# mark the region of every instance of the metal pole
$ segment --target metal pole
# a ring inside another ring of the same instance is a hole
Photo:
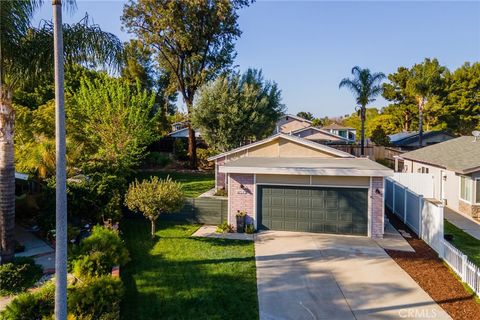
[[[54,29],[54,52],[55,74],[55,127],[56,149],[56,239],[55,262],[55,278],[56,282],[55,299],[55,320],[67,320],[67,214],[66,183],[66,144],[65,121],[64,98],[64,72],[63,49],[62,10],[61,0],[52,0]]]

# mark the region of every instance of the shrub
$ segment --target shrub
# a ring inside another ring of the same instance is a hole
[[[82,240],[79,246],[73,249],[75,258],[72,263],[73,271],[77,277],[86,277],[99,276],[109,274],[114,266],[118,265],[123,266],[129,261],[129,254],[123,241],[120,237],[117,231],[101,226],[95,226],[90,236]]]
[[[42,277],[42,267],[36,264],[32,258],[15,258],[14,262],[0,265],[0,294],[3,295],[14,294],[23,291],[32,286]]]
[[[216,232],[219,233],[230,233],[234,232],[234,228],[233,225],[226,223],[228,222],[224,222],[218,226],[217,227]]]
[[[218,188],[214,195],[217,196],[225,197],[228,196],[228,193],[226,189],[224,188],[220,188],[219,190]]]
[[[209,161],[206,159],[219,153],[212,149],[197,148],[197,157],[200,168],[205,169],[213,169],[214,167],[214,163],[213,161]]]
[[[253,234],[255,231],[254,225],[250,223],[249,225],[248,223],[245,229],[245,232],[248,234]]]
[[[171,160],[167,155],[157,152],[151,152],[147,155],[146,159],[146,163],[151,166],[160,167],[164,167],[169,164]]]
[[[69,298],[68,302],[69,312],[74,315],[78,319],[94,319],[111,320],[120,318],[120,303],[124,293],[123,285],[120,279],[109,276],[101,276],[103,277],[93,278],[79,285],[69,289]]]
[[[54,305],[55,287],[52,281],[43,286],[38,290],[34,292],[24,293],[19,295],[6,306],[4,311],[0,315],[0,319],[5,320],[40,320],[52,316],[54,312]]]
[[[174,140],[174,154],[176,158],[177,159],[181,161],[187,161],[188,159],[187,142],[180,138]]]

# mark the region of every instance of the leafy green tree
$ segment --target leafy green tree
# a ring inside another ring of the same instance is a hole
[[[458,134],[469,135],[474,130],[480,130],[480,62],[472,63],[466,63],[452,73],[446,73],[446,96],[443,101],[443,107],[440,111],[439,118],[441,122],[445,124],[446,129]]]
[[[151,223],[151,235],[154,239],[156,231],[156,221],[161,214],[174,212],[180,210],[184,204],[184,194],[180,183],[172,180],[168,177],[162,180],[155,176],[154,176],[149,180],[144,180],[140,182],[136,180],[132,183],[130,185],[125,197],[125,204],[130,210],[142,213]]]
[[[133,87],[123,79],[116,79],[105,75],[92,81],[84,78],[78,91],[72,99],[68,117],[68,121],[73,128],[74,140],[84,144],[86,160],[92,164],[99,163],[112,172],[119,172],[130,169],[142,160],[146,146],[155,138],[152,125],[153,120],[150,115],[154,102],[154,96],[141,89],[140,83]]]
[[[345,87],[351,91],[354,95],[357,103],[360,107],[361,131],[361,154],[364,155],[365,131],[365,123],[366,105],[376,100],[376,96],[380,95],[383,89],[381,85],[382,80],[385,79],[385,75],[381,72],[372,74],[368,68],[364,69],[356,66],[353,67],[351,72],[353,76],[353,79],[345,78],[339,83],[339,88]]]
[[[254,69],[249,69],[242,75],[236,73],[219,77],[216,81],[202,89],[201,93],[192,116],[193,125],[201,130],[202,136],[210,147],[220,151],[224,151],[244,144],[248,141],[261,139],[269,135],[273,132],[277,120],[284,110],[284,106],[281,102],[281,93],[276,83],[264,80],[262,72]]]
[[[177,93],[168,73],[160,67],[156,67],[150,48],[137,39],[132,39],[125,44],[125,64],[121,73],[123,78],[133,85],[131,86],[136,86],[136,82],[140,81],[142,87],[155,95],[155,100],[154,107],[152,111],[152,116],[156,116],[155,131],[163,136],[169,133],[171,128],[167,117],[176,111],[176,107],[175,103],[177,99]]]
[[[398,126],[395,122],[395,118],[392,115],[388,114],[380,114],[376,116],[371,118],[370,121],[366,121],[366,134],[368,137],[372,137],[373,133],[377,128],[381,128],[382,131],[387,135],[393,134],[398,132]]]
[[[437,59],[430,59],[426,58],[423,63],[414,65],[410,71],[410,76],[406,84],[407,91],[416,99],[418,107],[418,114],[419,118],[418,122],[419,134],[419,144],[423,146],[423,114],[426,103],[435,95],[440,93],[444,85],[444,77],[447,70],[446,68],[440,65]]]
[[[385,131],[381,126],[377,126],[372,132],[370,137],[371,141],[377,145],[382,146],[389,146],[391,143],[390,139]]]
[[[410,131],[417,124],[418,112],[417,104],[415,98],[407,89],[407,83],[410,78],[410,70],[405,67],[399,67],[396,72],[388,75],[388,80],[390,80],[382,85],[384,89],[382,94],[384,98],[393,103],[382,110],[382,113],[392,115],[395,119],[395,123],[398,123],[397,131]]]
[[[241,34],[237,21],[238,17],[237,10],[250,4],[250,0],[221,0],[207,1],[185,0],[140,0],[138,1],[130,1],[125,7],[122,20],[128,31],[133,33],[152,50],[161,68],[172,75],[171,80],[181,95],[187,107],[188,116],[193,112],[195,95],[200,87],[214,79],[230,67],[235,56],[234,42]],[[196,168],[196,145],[194,131],[189,123],[189,151],[191,168]]]
[[[13,96],[16,89],[37,79],[53,78],[53,23],[45,22],[37,28],[32,28],[30,22],[33,15],[43,2],[39,0],[12,0],[10,1],[0,1],[0,155],[0,192],[2,196],[0,200],[0,240],[2,263],[7,263],[13,259],[14,251],[14,229],[15,219],[14,204],[15,174],[14,161],[14,119]],[[120,54],[122,50],[121,42],[114,35],[104,32],[96,25],[89,24],[88,19],[84,19],[81,23],[70,25],[65,24],[63,28],[65,53],[67,64],[80,63],[101,66],[113,65],[120,61]]]
[[[297,113],[297,116],[302,118],[308,120],[312,121],[316,119],[315,118],[311,112],[308,112],[302,111]]]

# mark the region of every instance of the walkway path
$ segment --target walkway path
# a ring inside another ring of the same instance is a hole
[[[31,232],[26,229],[22,227],[17,225],[15,228],[15,236],[17,241],[21,244],[25,246],[25,251],[15,255],[18,257],[24,256],[25,257],[33,257],[36,263],[42,266],[45,273],[54,273],[55,261],[55,256],[54,249],[46,243]]]
[[[457,212],[452,209],[445,207],[444,212],[444,216],[447,220],[458,228],[469,234],[476,239],[480,240],[480,223]]]

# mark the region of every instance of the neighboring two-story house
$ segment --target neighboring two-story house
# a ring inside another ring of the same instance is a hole
[[[351,142],[355,142],[356,138],[356,130],[353,128],[343,126],[336,123],[332,123],[332,124],[325,126],[321,128],[323,130],[339,136],[347,139]]]

